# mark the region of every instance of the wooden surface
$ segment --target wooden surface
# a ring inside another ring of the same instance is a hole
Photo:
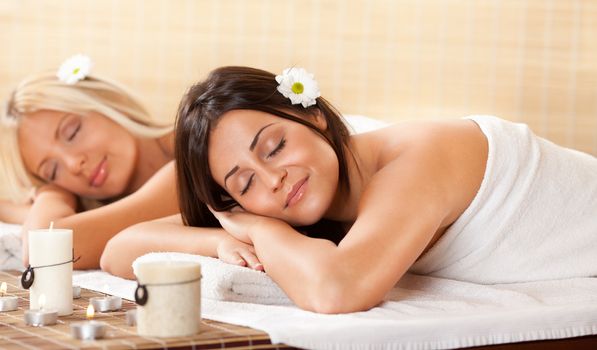
[[[72,338],[69,324],[87,319],[85,313],[91,297],[102,296],[99,292],[82,289],[81,298],[73,300],[74,313],[70,316],[60,316],[56,325],[41,327],[34,327],[26,325],[23,317],[24,311],[29,309],[29,292],[20,287],[20,275],[16,272],[0,271],[0,281],[8,282],[8,294],[19,296],[18,310],[10,312],[0,312],[0,349],[38,349],[42,350],[65,349],[171,349],[211,349],[234,348],[273,349],[284,349],[289,348],[282,344],[272,345],[267,334],[259,330],[203,319],[201,325],[200,331],[196,336],[173,338],[158,338],[144,337],[137,335],[136,328],[126,325],[126,310],[133,309],[137,306],[132,302],[124,300],[122,310],[116,312],[102,313],[97,313],[94,319],[106,322],[108,326],[106,337],[100,340],[92,341],[82,341]]]

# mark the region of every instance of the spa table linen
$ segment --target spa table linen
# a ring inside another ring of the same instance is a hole
[[[0,222],[0,269],[7,270],[23,270],[22,254],[21,229],[21,225],[9,224],[8,223]]]
[[[369,311],[340,315],[324,315],[300,310],[280,296],[281,291],[265,273],[256,272],[246,268],[226,264],[215,259],[176,253],[154,253],[138,259],[189,259],[203,262],[202,269],[202,314],[203,318],[256,328],[268,333],[272,342],[313,349],[364,349],[377,348],[400,349],[441,349],[487,345],[546,339],[566,338],[597,334],[597,278],[582,278],[499,285],[481,285],[438,278],[407,274],[385,298],[385,302]],[[76,275],[73,281],[85,288],[107,292],[131,300],[137,283],[96,271]],[[261,295],[244,295],[238,290],[262,291]],[[244,289],[234,285],[247,283],[258,287]],[[256,300],[269,300],[269,304],[256,304]],[[229,278],[234,273],[236,277],[245,274],[244,278],[235,277],[235,283]]]

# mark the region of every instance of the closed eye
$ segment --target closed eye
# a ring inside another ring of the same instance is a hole
[[[52,172],[48,180],[52,182],[55,181],[57,173],[57,162],[55,162],[53,168],[52,167]]]
[[[269,158],[274,156],[277,154],[285,147],[286,141],[283,137],[280,142],[276,147],[267,157]]]
[[[240,194],[241,196],[245,194],[248,191],[252,184],[254,177],[255,174],[252,174],[249,179],[249,180],[246,185],[242,190]]]
[[[278,145],[267,155],[267,158],[271,158],[277,154],[285,147],[286,141],[283,137]],[[241,190],[240,194],[241,196],[247,193],[248,190],[250,189],[254,179],[255,174],[252,174],[249,179],[245,187]]]
[[[81,128],[81,123],[79,123],[71,134],[67,139],[69,142],[73,140],[78,133]]]

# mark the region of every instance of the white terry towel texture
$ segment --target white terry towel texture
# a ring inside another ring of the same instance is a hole
[[[472,116],[468,118],[477,123],[488,140],[489,152],[484,178],[477,194],[471,204],[435,245],[411,267],[410,271],[420,274],[485,284],[504,283],[597,276],[597,158],[587,154],[558,146],[533,134],[526,125],[514,123],[489,116]]]
[[[271,305],[254,303],[281,292],[266,274],[235,266],[234,276],[220,276],[218,271],[227,270],[227,265],[217,259],[203,259],[202,274],[206,277],[202,281],[202,316],[208,319],[252,327],[267,332],[273,343],[281,342],[292,346],[315,349],[442,349],[597,334],[597,278],[585,278],[496,285],[483,285],[425,276],[406,274],[386,296],[383,303],[368,311],[339,315],[324,315],[302,310],[293,305],[272,305],[277,298],[270,299]],[[135,281],[125,280],[100,271],[78,272],[72,280],[84,288],[132,299],[136,285]],[[236,278],[253,281],[256,276],[262,286],[254,289],[259,295],[242,297],[248,302],[226,301],[239,298],[229,291],[221,294],[216,299],[208,298],[221,292],[219,279]],[[196,259],[185,254],[155,253],[146,259],[161,261],[174,259],[179,260]],[[208,283],[208,276],[217,280]]]
[[[133,270],[136,274],[137,267],[141,262],[160,261],[191,261],[200,263],[201,267],[202,279],[201,283],[202,289],[202,297],[210,299],[219,300],[265,304],[275,304],[279,305],[292,304],[286,295],[274,281],[263,272],[253,270],[245,267],[224,263],[218,259],[203,256],[171,252],[165,252],[163,253],[150,253],[137,258],[133,263]]]

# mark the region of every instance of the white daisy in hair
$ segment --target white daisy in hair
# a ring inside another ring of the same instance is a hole
[[[281,75],[277,75],[275,79],[279,84],[277,89],[285,97],[290,99],[292,104],[302,104],[305,108],[316,104],[316,98],[320,97],[320,91],[317,83],[313,75],[309,73],[303,68],[291,67],[293,68],[286,68]]]
[[[59,80],[67,84],[72,85],[76,83],[81,80],[85,79],[90,73],[92,65],[91,59],[87,55],[77,54],[67,59],[60,67],[56,75]]]

